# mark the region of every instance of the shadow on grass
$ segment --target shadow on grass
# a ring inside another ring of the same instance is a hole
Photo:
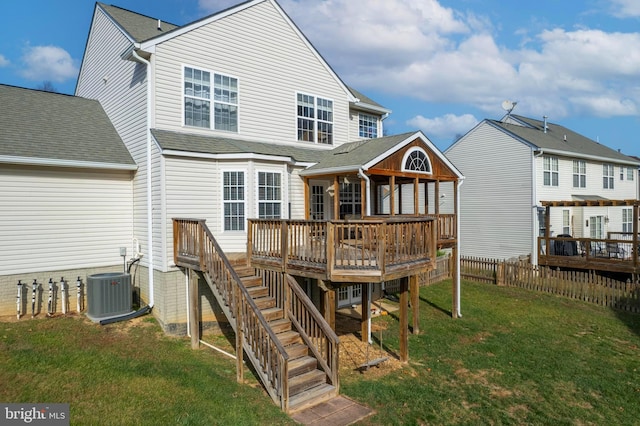
[[[419,300],[441,312],[448,316],[452,316],[452,311],[437,305],[421,296]]]

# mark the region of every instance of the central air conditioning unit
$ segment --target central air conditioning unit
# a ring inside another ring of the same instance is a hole
[[[87,315],[92,321],[97,322],[103,319],[130,313],[132,310],[132,298],[131,275],[124,273],[101,273],[90,275],[87,280],[86,296],[87,298]]]

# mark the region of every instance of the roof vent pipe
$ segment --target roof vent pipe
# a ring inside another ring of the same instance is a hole
[[[544,127],[544,133],[547,133],[547,127],[548,129],[547,122],[547,118],[549,118],[545,115],[544,117],[543,115]]]
[[[158,19],[157,22],[157,28],[159,31],[163,29],[161,27],[161,23],[162,23],[160,19]]]

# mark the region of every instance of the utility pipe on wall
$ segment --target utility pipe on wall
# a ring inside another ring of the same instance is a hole
[[[17,319],[19,320],[21,315],[22,297],[23,289],[23,285],[19,279],[17,286],[18,286],[18,291],[16,304],[17,312]]]
[[[32,313],[31,318],[34,318],[35,314],[36,294],[38,284],[36,279],[34,279],[34,281],[32,285]]]
[[[77,313],[81,313],[82,309],[81,308],[81,297],[82,299],[81,292],[81,279],[79,275],[77,278],[76,286],[77,284]]]
[[[64,277],[61,277],[60,284],[61,296],[62,314],[66,316],[67,310],[67,299],[66,284],[64,280]]]
[[[52,300],[53,292],[53,282],[51,277],[48,283],[49,288],[49,292],[47,310],[47,316],[49,317],[53,315],[53,298]]]

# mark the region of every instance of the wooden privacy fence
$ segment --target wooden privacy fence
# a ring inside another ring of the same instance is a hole
[[[629,281],[621,281],[599,275],[592,271],[587,272],[577,271],[557,270],[547,267],[533,265],[527,261],[504,261],[493,259],[466,257],[461,257],[461,277],[476,281],[512,287],[516,287],[558,295],[630,312],[640,313],[640,283],[633,283]]]

